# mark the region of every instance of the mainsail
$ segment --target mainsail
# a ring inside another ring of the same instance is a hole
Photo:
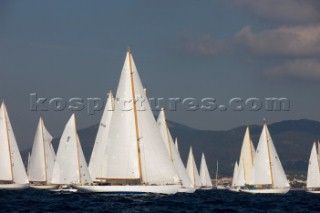
[[[52,144],[52,136],[45,127],[42,118],[40,118],[37,128],[30,158],[30,168],[28,169],[29,181],[36,181],[50,183],[51,181],[54,163],[55,161],[55,153]]]
[[[200,173],[201,185],[204,187],[212,187],[212,183],[210,175],[208,169],[207,164],[206,162],[204,153],[202,153],[201,163],[200,168]]]
[[[7,111],[6,107],[4,102],[3,102],[0,109],[0,172],[0,181],[6,181],[19,184],[26,184],[29,182],[23,162],[21,157],[11,124]]]
[[[201,187],[201,181],[196,164],[194,158],[192,150],[192,146],[190,149],[187,165],[187,171],[193,186],[196,187]]]
[[[319,188],[320,186],[320,171],[318,155],[317,150],[316,143],[313,143],[313,145],[310,156],[308,168],[307,183],[307,188]]]
[[[84,184],[92,182],[90,176],[87,166],[78,136],[77,132],[76,125],[75,115],[73,114],[66,125],[63,133],[61,137],[54,166],[52,178],[52,183],[57,184],[67,184],[65,185],[74,184]]]
[[[254,157],[255,150],[251,139],[250,134],[249,127],[247,127],[246,130],[243,140],[241,151],[240,155],[239,166],[241,165],[243,166],[244,182],[247,183],[248,183],[252,173]]]
[[[272,185],[272,188],[282,188],[289,187],[289,184],[278,156],[271,137],[266,124],[264,124],[263,128],[255,155],[254,160],[254,165],[251,177],[249,183],[251,185]]]
[[[107,143],[107,136],[109,132],[112,115],[114,108],[114,100],[111,90],[108,95],[107,103],[106,104],[102,117],[98,130],[95,142],[88,167],[91,175],[91,177],[93,180],[100,177],[101,178],[106,176],[106,171],[107,159],[106,155]]]
[[[175,145],[174,144],[172,137],[167,125],[165,112],[162,108],[161,110],[158,117],[157,122],[159,126],[160,131],[163,138],[163,141],[167,149],[169,156],[173,163],[179,177],[184,187],[190,187],[192,186],[191,181],[186,170],[182,161],[179,153]]]
[[[139,180],[140,183],[151,184],[173,184],[179,182],[179,179],[172,162],[167,151],[153,114],[142,85],[140,79],[139,75],[132,57],[130,50],[128,50],[122,71],[115,99],[115,106],[110,124],[110,129],[107,137],[106,160],[107,164],[105,169],[106,179]]]

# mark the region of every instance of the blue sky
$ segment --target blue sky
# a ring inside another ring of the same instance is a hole
[[[55,137],[60,135],[71,113],[70,111],[54,112],[30,112],[30,94],[35,92],[42,97],[61,97],[66,99],[74,97],[99,97],[105,99],[107,93],[111,88],[115,93],[127,46],[131,47],[136,64],[143,82],[148,89],[148,95],[154,97],[192,97],[196,98],[213,97],[220,103],[225,103],[231,98],[237,97],[248,98],[287,97],[291,102],[291,110],[287,112],[246,111],[238,112],[216,110],[212,112],[187,112],[183,110],[167,113],[168,119],[200,129],[226,129],[245,124],[261,124],[264,117],[271,122],[283,120],[304,118],[320,120],[319,84],[320,80],[320,3],[316,0],[269,0],[240,0],[220,1],[216,0],[170,1],[94,1],[71,0],[67,1],[47,1],[43,0],[17,1],[0,1],[0,97],[6,100],[9,115],[21,149],[31,146],[39,116],[42,115],[49,130]],[[100,122],[101,112],[91,116],[84,111],[77,113],[78,129]]]

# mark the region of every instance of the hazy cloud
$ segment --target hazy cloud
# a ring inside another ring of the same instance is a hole
[[[246,26],[233,36],[229,38],[216,38],[215,36],[207,35],[197,35],[185,34],[181,37],[179,46],[187,53],[209,56],[212,55],[234,52],[238,49],[243,54],[245,49],[250,54],[258,56],[286,56],[293,57],[317,55],[320,55],[320,25],[316,25],[312,26],[303,26],[281,27],[260,32],[253,32],[250,26]]]
[[[295,23],[300,23],[305,22],[316,21],[320,20],[320,15],[319,11],[320,7],[320,0],[234,0],[234,4],[243,8],[247,10],[255,16],[268,19],[270,20],[286,22]]]
[[[180,35],[179,41],[179,48],[183,51],[189,54],[193,54],[207,56],[217,55],[225,53],[230,47],[227,42],[229,40],[225,39],[220,39],[210,35],[204,35],[206,34],[199,35],[195,35],[187,33],[184,33]]]
[[[282,65],[268,69],[265,73],[266,76],[270,78],[295,78],[316,81],[320,81],[320,61],[313,59],[297,59],[288,62]]]
[[[315,26],[305,26],[285,27],[281,27],[256,33],[252,32],[251,28],[247,26],[243,28],[236,34],[234,38],[237,42],[237,44],[242,45],[249,49],[252,53],[266,55],[285,55],[292,56],[307,55],[320,54],[320,25]]]

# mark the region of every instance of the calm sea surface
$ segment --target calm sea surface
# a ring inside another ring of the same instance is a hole
[[[302,191],[292,191],[285,195],[254,195],[213,190],[207,191],[198,191],[193,194],[178,194],[170,196],[152,195],[117,195],[95,194],[83,194],[77,193],[63,194],[55,192],[30,190],[22,191],[0,191],[0,212],[140,212],[144,211],[153,212],[320,212],[320,195],[306,193]]]

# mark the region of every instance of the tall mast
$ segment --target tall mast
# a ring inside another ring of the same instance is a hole
[[[143,181],[142,171],[141,166],[141,158],[140,141],[139,130],[137,113],[136,104],[135,91],[133,74],[132,65],[132,61],[130,48],[128,48],[129,59],[130,71],[131,82],[132,92],[132,97],[134,112],[135,125],[136,133],[136,137],[138,156],[139,173],[140,179],[140,183],[144,182]]]
[[[218,186],[218,161],[217,159],[217,163],[216,176],[216,186]]]
[[[272,164],[270,154],[270,146],[269,148],[270,144],[269,143],[267,131],[268,131],[267,128],[267,123],[265,120],[265,132],[267,141],[268,153],[269,163],[270,175],[271,173],[272,186],[274,189],[274,183],[272,169]]]
[[[80,161],[79,146],[79,142],[77,133],[76,122],[76,118],[74,113],[74,123],[75,127],[74,125],[75,129],[74,127],[76,139],[77,153],[78,168],[78,172],[79,178],[80,183],[82,183],[81,176]]]
[[[172,152],[172,147],[171,146],[169,133],[168,126],[166,119],[166,114],[163,108],[162,108],[164,115],[165,124],[166,128],[167,137],[169,148],[170,153],[170,157],[171,161],[173,161]]]
[[[42,136],[43,152],[44,161],[45,177],[45,181],[47,184],[47,170],[46,155],[45,147],[44,136],[44,127],[42,117],[40,117],[40,123],[42,132]]]
[[[196,186],[195,178],[194,165],[194,161],[195,163],[193,155],[192,148],[191,149],[192,159],[191,163],[192,161],[192,170],[193,178],[194,186]]]
[[[10,160],[10,165],[12,178],[12,182],[14,179],[13,167],[12,160],[12,156],[10,143],[10,139],[8,131],[8,125],[7,112],[6,107],[4,102],[3,100],[4,114],[6,126],[7,139],[9,152]]]
[[[250,134],[250,130],[248,125],[247,127],[248,129],[248,133],[250,141],[250,150],[251,160],[252,166],[254,162],[254,159],[253,152],[254,154],[253,149],[254,149],[252,141]]]

